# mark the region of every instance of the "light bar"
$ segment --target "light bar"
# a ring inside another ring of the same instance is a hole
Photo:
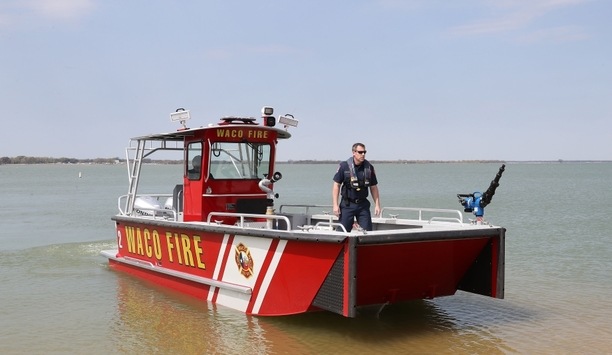
[[[294,116],[290,114],[285,114],[287,115],[280,116],[278,122],[287,126],[297,127],[299,122],[298,120],[294,118]]]

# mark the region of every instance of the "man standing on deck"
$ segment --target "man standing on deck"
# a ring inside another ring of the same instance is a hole
[[[372,231],[372,223],[370,209],[371,204],[368,199],[368,187],[371,192],[375,205],[374,213],[377,217],[380,213],[380,201],[376,175],[373,166],[365,159],[366,149],[364,144],[360,143],[355,143],[352,147],[352,156],[346,161],[340,162],[338,169],[333,178],[332,197],[333,213],[339,217],[339,221],[349,233],[352,230],[355,217],[361,229]],[[342,196],[339,202],[339,195]]]

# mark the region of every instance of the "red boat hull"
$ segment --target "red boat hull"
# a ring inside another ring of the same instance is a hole
[[[236,228],[198,224],[178,226],[176,222],[156,222],[150,225],[139,223],[125,217],[116,217],[119,250],[108,254],[111,267],[175,290],[253,315],[289,315],[323,308],[353,318],[359,307],[452,295],[459,289],[499,298],[503,298],[503,228],[449,231],[443,233],[419,232],[407,233],[394,236],[343,235],[339,236],[314,235],[310,238],[287,231],[262,231],[260,235],[236,234]]]

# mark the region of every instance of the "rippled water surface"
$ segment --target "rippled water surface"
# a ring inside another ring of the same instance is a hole
[[[501,183],[484,216],[492,223],[506,227],[506,297],[502,301],[461,292],[451,297],[387,306],[378,316],[378,309],[364,309],[358,318],[348,319],[326,312],[284,317],[250,317],[235,311],[205,303],[110,270],[98,251],[114,247],[114,230],[110,217],[117,212],[117,196],[127,193],[127,172],[125,166],[87,165],[0,166],[2,226],[0,237],[0,354],[43,353],[79,353],[98,354],[121,353],[200,354],[209,353],[348,354],[371,353],[487,353],[612,353],[612,237],[610,218],[612,214],[612,164],[563,163],[535,164],[507,164]],[[485,190],[500,166],[494,164],[376,164],[383,206],[461,208],[455,194]],[[278,165],[284,177],[274,186],[280,197],[276,204],[291,203],[330,204],[331,180],[335,165]],[[181,180],[175,166],[145,166],[151,176],[146,182],[152,191],[170,191]]]

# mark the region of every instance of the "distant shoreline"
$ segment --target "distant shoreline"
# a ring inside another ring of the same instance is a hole
[[[16,157],[0,157],[0,165],[12,165],[51,164],[89,164],[112,165],[125,164],[125,159],[121,159],[117,157],[111,158],[78,159],[74,158],[31,157],[18,156]],[[565,160],[561,159],[553,160],[409,160],[399,159],[397,160],[369,160],[374,164],[423,164],[468,163],[503,163],[507,164],[518,163],[531,163],[535,164],[542,163],[611,163],[612,160]],[[277,161],[276,164],[338,164],[339,160],[288,160],[286,161]],[[182,160],[160,160],[144,159],[142,163],[151,164],[182,164]]]
[[[542,163],[612,163],[612,160],[560,160],[562,159],[554,160],[403,160],[368,160],[374,164],[434,164],[443,163],[441,164],[450,163],[501,163],[505,164],[520,163],[535,163],[533,164]],[[293,161],[278,161],[277,164],[338,164],[339,160],[337,161],[327,160],[323,161],[311,160],[301,160]]]

